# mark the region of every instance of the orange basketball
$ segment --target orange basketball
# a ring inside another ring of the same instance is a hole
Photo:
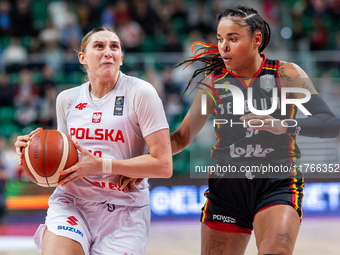
[[[28,178],[33,182],[44,187],[56,187],[59,181],[66,177],[68,175],[59,175],[63,170],[72,166],[78,161],[78,156],[77,151],[73,142],[68,136],[61,132],[56,130],[44,130],[34,135],[28,143],[27,147],[23,149],[23,153],[22,166]]]

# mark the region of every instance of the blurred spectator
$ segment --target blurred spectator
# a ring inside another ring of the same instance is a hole
[[[172,13],[171,18],[172,20],[177,19],[177,18],[182,20],[185,24],[187,20],[187,15],[186,5],[184,1],[182,0],[171,0],[173,1],[169,1],[171,8]]]
[[[6,169],[3,161],[6,148],[6,138],[4,137],[0,137],[0,223],[2,223],[2,222],[6,207],[5,206],[5,183],[6,181],[9,177],[9,175]]]
[[[29,47],[28,52],[31,56],[29,57],[32,57],[32,54],[38,54],[42,53],[42,45],[40,40],[39,37],[31,37],[30,43]]]
[[[200,31],[198,30],[192,30],[191,32],[190,30],[189,37],[184,41],[183,46],[184,44],[184,50],[185,54],[191,56],[192,52],[192,44],[196,41],[198,41],[203,42],[204,40]],[[216,36],[217,35],[213,34],[214,37],[213,44],[216,44]],[[207,43],[211,43],[209,42],[207,41]],[[194,52],[195,54],[195,51]]]
[[[51,19],[50,18],[47,22],[47,26],[39,33],[39,38],[41,42],[45,45],[51,42],[52,41],[58,41],[60,38],[60,33],[58,29],[56,27]]]
[[[207,34],[214,30],[213,24],[214,25],[215,23],[215,17],[213,17],[208,9],[205,1],[198,1],[194,3],[196,4],[191,5],[189,9],[188,10],[188,18],[187,22],[190,30],[198,30],[203,34]]]
[[[335,38],[336,36],[336,43],[335,50],[339,50],[340,52],[340,31],[337,32]]]
[[[293,43],[293,50],[307,50],[310,48],[308,47],[307,49],[304,47],[306,39],[306,36],[305,36],[303,27],[302,22],[298,21],[295,21],[293,25],[292,37]],[[307,43],[308,45],[308,42]]]
[[[18,165],[18,157],[14,149],[13,148],[14,142],[15,144],[16,139],[19,134],[15,133],[13,133],[10,138],[8,142],[5,137],[0,137],[0,161],[2,161],[4,167],[8,175],[9,179],[13,179],[16,180],[21,179],[21,175],[23,171],[22,167]]]
[[[2,223],[4,214],[5,214],[6,205],[5,204],[6,200],[5,187],[5,183],[8,178],[8,174],[5,169],[1,160],[0,161],[0,223]]]
[[[1,73],[0,76],[0,107],[9,106],[9,107],[13,106],[13,92],[12,88],[9,83],[8,75],[5,73]]]
[[[87,4],[89,8],[89,20],[92,26],[92,27],[96,27],[100,26],[101,22],[101,15],[103,8],[102,4],[100,0],[89,0]]]
[[[313,28],[310,37],[310,50],[326,50],[328,45],[329,36],[327,28],[325,26],[322,18],[316,18],[314,19]]]
[[[167,35],[166,39],[166,43],[162,49],[162,51],[167,52],[183,52],[183,47],[181,43],[178,38],[178,36],[175,32],[171,32]]]
[[[263,18],[269,23],[271,30],[271,42],[268,46],[272,49],[277,49],[277,48],[281,47],[283,40],[282,42],[280,34],[281,18],[281,6],[280,1],[274,0],[265,0],[263,1],[262,2],[262,8]]]
[[[165,91],[165,99],[164,106],[167,117],[169,123],[172,123],[173,121],[174,116],[179,114],[182,113],[183,109],[183,105],[180,101],[181,95],[181,84],[178,83],[174,81],[173,76],[173,72],[172,68],[164,68],[162,73],[162,77]]]
[[[136,21],[132,20],[131,16],[128,10],[128,5],[127,3],[123,1],[119,1],[116,6],[117,14],[116,12],[117,24],[117,32],[122,40],[124,45],[125,50],[128,52],[137,52],[140,50],[140,46],[143,40],[143,30],[139,24]]]
[[[3,1],[1,2],[0,3],[0,37],[3,36],[7,36],[11,35],[12,31],[12,22],[10,14],[11,8],[11,6],[9,2],[7,1]]]
[[[34,37],[31,37],[28,51],[30,59],[30,61],[26,67],[32,70],[41,70],[41,69],[44,65],[43,60],[44,60],[41,55],[43,48],[41,42],[38,37],[39,36]]]
[[[16,72],[22,69],[25,65],[28,59],[27,51],[26,50],[20,43],[20,41],[18,37],[12,37],[9,46],[4,49],[3,54],[3,62],[5,63],[7,72]]]
[[[63,52],[59,45],[58,41],[50,41],[48,44],[47,43],[43,52],[44,53],[44,57],[45,63],[54,69],[54,71],[61,71],[63,63]]]
[[[311,0],[307,1],[307,5],[308,3],[305,14],[310,17],[314,18],[315,17],[323,18],[327,18],[329,13],[328,5],[327,4],[328,1],[322,0]]]
[[[181,95],[181,85],[173,80],[173,70],[170,68],[164,68],[162,73],[162,77],[165,91],[165,100],[168,101],[170,97],[175,97],[178,99],[177,103]]]
[[[77,41],[81,41],[80,40],[82,33],[77,20],[74,16],[70,15],[69,15],[65,17],[67,18],[65,26],[61,28],[61,36],[60,41],[61,39],[61,45],[66,48],[71,37],[72,38],[76,38]]]
[[[155,69],[150,67],[145,70],[145,76],[141,78],[148,82],[154,86],[159,96],[162,100],[165,100],[165,96],[164,85],[159,75]]]
[[[123,0],[118,0],[115,5],[114,9],[115,9],[116,22],[119,23],[120,23],[122,19],[125,20],[123,19],[131,18],[131,14],[129,10],[129,6],[127,2]]]
[[[91,11],[88,5],[88,4],[83,3],[85,4],[81,4],[77,9],[77,12],[79,27],[81,31],[82,34],[86,34],[93,26],[90,19],[90,13]]]
[[[19,83],[15,86],[14,91],[14,103],[16,107],[15,117],[18,123],[23,126],[31,124],[35,122],[38,118],[38,107],[39,93],[39,89],[38,85],[32,82],[31,77],[31,72],[27,69],[23,69],[20,73],[20,79]]]
[[[44,128],[56,128],[56,103],[57,91],[55,87],[53,86],[46,86],[44,92],[44,97],[41,98],[40,103],[39,125],[43,127]]]
[[[40,97],[45,97],[45,93],[46,89],[51,88],[49,87],[56,88],[57,85],[55,81],[53,80],[54,76],[54,72],[53,68],[47,65],[46,64],[43,68],[42,72],[43,78],[42,76],[42,80],[39,84],[39,93]]]
[[[103,11],[101,15],[101,26],[104,27],[111,28],[109,29],[114,29],[116,22],[115,9],[114,5],[115,4],[109,3],[105,9]]]
[[[171,29],[175,31],[178,35],[182,35],[187,33],[188,31],[188,15],[186,7],[184,0],[171,0],[173,1],[169,1],[171,12],[171,21],[172,25]]]
[[[75,53],[79,47],[79,43],[78,38],[74,37],[70,37],[72,38],[69,38],[68,43],[66,47],[66,49],[64,53],[64,70],[66,73],[76,71],[82,70],[80,68],[80,64],[77,56]]]
[[[217,41],[216,32],[212,32],[207,35],[206,36],[207,39],[206,40],[208,44],[210,44],[217,45]]]
[[[339,24],[340,20],[340,0],[331,0],[330,2],[329,0],[330,14],[331,16],[334,21],[335,24]]]
[[[133,9],[132,16],[133,14],[133,19],[139,23],[143,29],[145,34],[151,36],[155,36],[156,32],[156,28],[159,24],[159,18],[156,11],[148,4],[147,0],[134,0],[133,3]]]
[[[16,8],[14,8],[12,19],[13,23],[13,35],[19,37],[28,35],[29,36],[35,36],[37,33],[33,26],[34,20],[31,11],[30,4],[28,0],[17,0],[16,3]]]

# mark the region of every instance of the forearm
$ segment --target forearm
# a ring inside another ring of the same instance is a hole
[[[182,151],[188,146],[189,146],[190,142],[190,141],[185,142],[183,139],[183,138],[180,133],[181,132],[176,131],[172,133],[171,132],[170,137],[171,141],[172,155],[174,155]]]
[[[109,172],[110,170],[105,169],[103,162],[109,160],[111,164],[111,174],[117,174],[122,175],[133,178],[170,178],[172,175],[172,158],[170,157],[165,158],[159,157],[155,157],[150,154],[146,154],[148,155],[143,155],[129,159],[121,160],[114,159],[110,160],[108,159],[98,158],[102,173],[103,172]],[[159,153],[162,154],[162,152]]]
[[[290,125],[298,123],[295,127],[289,127],[286,133],[293,134],[297,134],[305,136],[313,137],[326,138],[333,138],[338,136],[340,128],[340,123],[338,119],[334,115],[323,99],[319,95],[313,94],[310,101],[305,104],[304,105],[309,112],[313,115],[311,117],[305,118],[296,119],[295,121],[285,121],[287,122],[291,122]]]

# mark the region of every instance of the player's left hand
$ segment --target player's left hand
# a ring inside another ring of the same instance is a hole
[[[132,191],[133,187],[134,186],[138,186],[143,180],[143,178],[132,178],[120,175],[117,176],[117,181],[116,186],[118,189],[119,190],[124,192],[125,193],[129,192],[127,191]]]
[[[284,120],[276,119],[269,115],[258,115],[251,113],[239,117],[241,121],[245,121],[247,125],[252,127],[255,130],[264,130],[272,133],[277,135],[282,134],[287,132],[287,124]]]
[[[89,151],[81,146],[76,142],[75,145],[76,149],[80,151],[81,155],[80,159],[76,164],[69,168],[62,171],[60,175],[65,175],[69,174],[69,175],[58,183],[60,185],[66,185],[73,181],[74,181],[80,178],[96,172],[101,171],[101,168],[102,164],[99,158],[90,153]]]

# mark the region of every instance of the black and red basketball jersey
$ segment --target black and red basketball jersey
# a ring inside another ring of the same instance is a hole
[[[251,79],[241,79],[230,71],[223,67],[215,70],[212,75],[213,84],[218,95],[214,94],[214,100],[210,100],[213,107],[212,113],[216,119],[220,119],[222,124],[215,125],[215,134],[217,141],[211,152],[213,158],[222,164],[228,164],[238,166],[245,166],[265,164],[281,165],[289,165],[294,163],[300,156],[300,152],[296,144],[296,136],[287,134],[276,135],[267,131],[255,130],[247,125],[245,128],[240,118],[243,114],[239,115],[234,114],[233,103],[233,96],[230,90],[225,88],[216,88],[216,84],[228,84],[233,85],[240,89],[243,93],[244,99],[237,99],[244,101],[244,114],[250,113],[248,99],[249,88],[251,87],[253,96],[251,100],[254,108],[258,110],[266,110],[271,109],[273,98],[273,89],[277,88],[277,106],[275,111],[270,115],[277,119],[283,120],[295,118],[297,107],[294,105],[286,105],[286,115],[281,115],[281,88],[278,73],[280,61],[267,59],[265,55],[261,55],[263,60],[259,70]]]

